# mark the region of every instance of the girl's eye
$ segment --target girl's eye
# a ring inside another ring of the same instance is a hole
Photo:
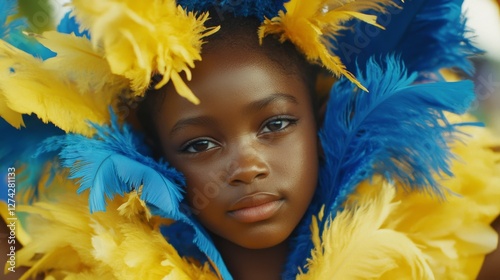
[[[261,131],[261,133],[265,133],[276,132],[283,130],[289,126],[294,124],[298,121],[297,120],[290,118],[276,118],[271,120],[266,123]]]
[[[181,151],[185,153],[198,153],[202,152],[207,151],[216,147],[217,147],[215,143],[212,141],[205,139],[202,139],[198,140],[194,140],[189,142],[181,148]]]

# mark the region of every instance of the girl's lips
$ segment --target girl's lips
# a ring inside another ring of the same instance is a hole
[[[245,196],[232,205],[228,213],[230,216],[243,223],[251,223],[260,221],[268,219],[275,215],[275,214],[281,207],[284,201],[278,195],[270,193],[256,193],[251,195]]]

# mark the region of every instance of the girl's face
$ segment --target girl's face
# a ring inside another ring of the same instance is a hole
[[[317,181],[318,165],[316,126],[310,98],[305,84],[299,76],[287,73],[273,61],[260,52],[234,48],[234,50],[214,50],[204,55],[202,62],[197,64],[193,74],[193,80],[187,84],[201,101],[200,105],[194,105],[177,95],[172,88],[167,88],[167,93],[157,117],[156,124],[164,155],[171,164],[185,175],[187,183],[187,199],[200,222],[212,233],[243,247],[254,249],[271,247],[285,241],[299,222],[311,201]]]

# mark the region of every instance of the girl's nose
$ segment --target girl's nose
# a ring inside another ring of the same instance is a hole
[[[265,156],[262,151],[247,143],[244,143],[235,147],[231,157],[231,161],[229,167],[229,172],[228,181],[231,186],[236,186],[244,184],[251,184],[257,179],[265,179],[269,174],[269,167],[265,159]]]

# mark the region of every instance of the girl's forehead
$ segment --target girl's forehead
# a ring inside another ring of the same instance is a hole
[[[292,91],[291,87],[304,91],[306,86],[300,76],[287,65],[286,66],[262,50],[253,48],[248,49],[236,48],[231,48],[227,49],[213,49],[205,54],[202,61],[196,64],[192,72],[192,80],[186,83],[199,99],[207,103],[213,99],[228,98],[232,96],[236,96],[238,91],[246,91],[250,93],[258,94],[258,92],[283,92]],[[219,96],[225,92],[227,96]],[[170,91],[176,90],[170,87]]]
[[[304,81],[297,75],[292,75],[274,60],[263,53],[258,51],[252,52],[240,50],[231,50],[226,52],[222,51],[212,52],[204,57],[203,61],[197,64],[193,72],[193,79],[186,83],[200,100],[200,104],[195,105],[178,95],[172,86],[168,89],[160,111],[161,119],[166,126],[171,127],[180,119],[205,115],[218,114],[222,113],[228,115],[232,113],[240,114],[243,109],[253,104],[265,104],[264,100],[280,100],[280,104],[287,102],[303,104],[308,110],[312,110],[308,89]],[[289,96],[286,98],[280,98],[274,99],[273,96]]]
[[[218,48],[209,48],[203,52],[203,58],[201,61],[197,62],[193,71],[195,73],[200,71],[206,72],[202,74],[207,75],[206,69],[212,69],[232,67],[236,67],[254,64],[263,67],[275,67],[284,70],[284,65],[287,64],[283,59],[279,59],[277,54],[278,50],[266,49],[261,46],[250,46],[243,43],[240,45],[231,45]]]

